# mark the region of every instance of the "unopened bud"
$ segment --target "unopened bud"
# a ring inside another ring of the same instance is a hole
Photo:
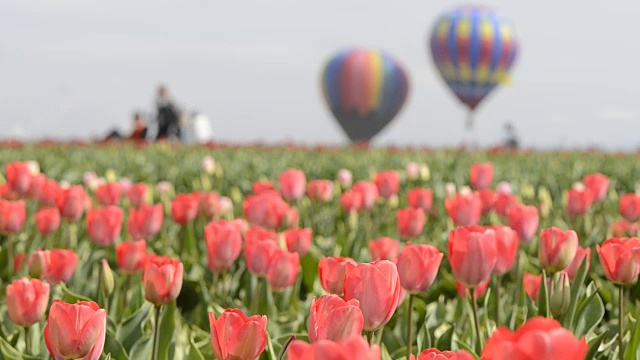
[[[552,314],[556,317],[566,312],[569,308],[571,297],[569,278],[564,270],[553,275],[551,285],[549,291],[550,295],[549,296],[550,302],[549,306]]]
[[[41,250],[39,249],[29,256],[27,263],[28,265],[28,272],[30,277],[35,278],[41,278],[44,272],[46,271],[48,262],[49,254],[48,250]]]
[[[202,168],[205,173],[209,175],[210,175],[214,174],[216,166],[216,164],[214,158],[210,156],[205,156],[202,160]]]
[[[100,281],[101,289],[106,298],[113,293],[115,284],[113,275],[112,271],[107,262],[106,259],[102,259],[100,266],[101,266],[100,271]]]
[[[423,181],[428,181],[430,178],[430,169],[428,165],[426,164],[421,164],[420,169],[420,176]]]

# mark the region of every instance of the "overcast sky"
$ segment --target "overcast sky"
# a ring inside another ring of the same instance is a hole
[[[152,111],[154,90],[159,81],[167,83],[179,104],[190,110],[200,110],[212,118],[217,139],[235,142],[292,140],[300,142],[344,144],[347,139],[324,104],[319,85],[320,72],[329,55],[347,46],[366,46],[388,51],[405,64],[410,76],[410,93],[403,109],[393,122],[374,139],[376,144],[418,144],[434,146],[454,146],[464,139],[472,139],[485,146],[503,140],[503,123],[511,118],[524,145],[543,147],[587,146],[594,144],[613,149],[640,146],[640,42],[637,38],[637,22],[640,6],[636,1],[556,0],[523,1],[499,0],[484,2],[513,20],[521,42],[521,52],[512,73],[512,85],[498,89],[478,108],[475,131],[470,135],[464,128],[465,109],[439,78],[427,48],[428,31],[439,14],[457,4],[451,1],[370,1],[328,0],[317,2],[296,0],[244,1],[184,0],[89,1],[85,0],[31,1],[0,1],[0,137],[76,137],[101,136],[116,125],[128,133],[133,110]]]

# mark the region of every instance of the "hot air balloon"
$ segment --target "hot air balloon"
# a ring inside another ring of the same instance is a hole
[[[473,115],[474,111],[484,98],[499,84],[509,82],[509,74],[518,53],[519,46],[514,27],[511,21],[499,15],[490,8],[478,6],[462,6],[440,16],[433,27],[430,38],[430,47],[432,56],[436,66],[444,80],[452,91],[469,110],[467,121],[467,128],[473,127]]]
[[[389,124],[401,109],[407,97],[408,91],[408,78],[405,71],[400,63],[389,55],[381,51],[356,48],[351,48],[340,52],[329,60],[324,69],[321,80],[324,97],[334,116],[352,142],[363,141],[368,141],[381,131],[385,126]]]

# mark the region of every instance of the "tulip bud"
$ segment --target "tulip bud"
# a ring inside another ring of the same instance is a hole
[[[100,266],[100,271],[99,280],[101,288],[105,297],[109,297],[113,293],[115,284],[114,283],[114,279],[112,271],[107,262],[106,259],[102,259]]]
[[[552,314],[557,317],[567,311],[569,307],[571,298],[570,289],[569,278],[566,272],[564,271],[554,274],[549,291],[550,295],[550,302],[549,306]]]
[[[28,259],[28,273],[30,277],[40,279],[44,271],[46,271],[47,265],[47,254],[43,250],[38,250],[31,255]]]
[[[202,160],[202,168],[205,173],[209,175],[211,175],[215,172],[216,164],[214,158],[210,156],[205,156]]]
[[[388,204],[389,208],[393,209],[397,208],[399,204],[399,200],[397,194],[393,194],[388,200]]]

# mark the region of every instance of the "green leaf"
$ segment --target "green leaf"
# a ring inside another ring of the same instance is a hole
[[[589,342],[589,349],[585,357],[585,360],[590,360],[594,359],[595,355],[596,355],[601,344],[607,332],[603,332]]]
[[[205,360],[205,359],[202,353],[199,349],[195,344],[193,338],[190,339],[190,344],[188,356],[187,356],[186,360]]]
[[[10,345],[6,340],[1,337],[0,338],[0,350],[2,354],[4,359],[9,360],[21,360],[22,358],[22,354],[17,350]]]
[[[466,350],[468,352],[472,355],[473,355],[475,359],[479,359],[479,355],[477,355],[475,351],[469,346],[463,342],[458,340],[456,340],[456,343],[460,349]]]
[[[437,343],[436,348],[442,351],[447,350],[451,350],[452,348],[452,343],[453,335],[455,328],[456,327],[452,324],[446,332],[438,339]]]
[[[93,301],[93,300],[89,298],[75,293],[68,289],[64,283],[60,283],[60,288],[63,293],[63,295],[62,299],[64,302],[71,303],[76,303],[80,301],[85,301],[89,302]]]
[[[543,269],[542,275],[542,279],[540,285],[538,297],[538,315],[540,316],[549,317],[549,310],[547,301],[548,299],[548,292],[546,272]]]
[[[578,337],[585,335],[595,327],[603,319],[605,312],[605,308],[601,298],[595,290],[585,301],[581,303],[577,311],[577,319],[574,334]]]
[[[118,329],[116,333],[116,338],[123,346],[125,350],[131,354],[131,350],[133,346],[138,340],[142,338],[142,325],[149,315],[151,308],[151,304],[146,303],[128,318],[124,320],[124,321]]]
[[[153,340],[151,336],[146,336],[146,337],[138,339],[131,349],[129,359],[139,359],[141,360],[146,359],[150,359],[152,355],[152,346]]]
[[[570,304],[567,312],[562,316],[561,321],[562,325],[566,328],[573,331],[574,330],[573,321],[575,317],[575,314],[578,301],[583,291],[584,283],[587,273],[588,260],[586,256],[577,273],[571,286],[571,295]]]
[[[159,344],[158,351],[158,360],[169,360],[169,350],[170,344],[175,341],[174,337],[175,329],[176,306],[176,302],[174,301],[164,306],[163,314],[161,315],[160,330]]]
[[[125,360],[129,359],[129,358],[123,346],[117,339],[115,335],[111,331],[107,331],[105,341],[104,349],[103,353],[109,354],[116,359],[121,360],[119,359]]]
[[[633,330],[632,337],[626,345],[624,356],[624,360],[634,360],[640,358],[640,311],[636,318],[636,322],[635,327]]]
[[[309,253],[301,259],[302,275],[302,280],[305,287],[310,293],[313,290],[315,281],[318,273],[318,267],[319,261],[310,253]]]

